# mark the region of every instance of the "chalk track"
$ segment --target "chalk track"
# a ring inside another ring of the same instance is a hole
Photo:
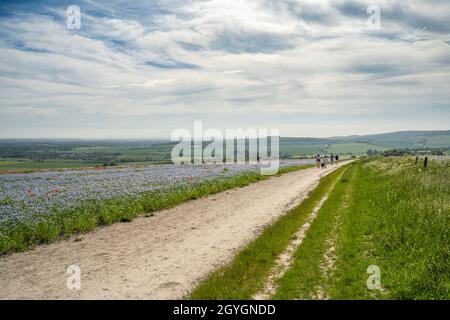
[[[320,178],[341,166],[330,166],[324,170],[312,168],[289,173],[253,184],[243,188],[234,189],[200,199],[186,202],[170,209],[156,212],[154,217],[139,217],[128,223],[119,223],[106,227],[99,228],[90,233],[46,245],[42,245],[28,252],[11,254],[0,258],[0,299],[26,298],[41,299],[176,299],[181,298],[201,280],[218,267],[230,261],[237,251],[258,235],[269,224],[292,208],[300,203],[317,184]],[[71,265],[78,265],[81,269],[81,290],[69,290],[66,285],[67,277],[66,270]]]

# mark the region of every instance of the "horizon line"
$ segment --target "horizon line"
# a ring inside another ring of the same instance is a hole
[[[90,141],[109,141],[113,140],[120,141],[131,141],[150,140],[154,140],[171,141],[170,137],[146,137],[138,138],[140,137],[130,138],[118,138],[112,137],[108,138],[102,137],[98,138],[94,137],[66,137],[62,138],[34,137],[0,137],[0,140],[67,140]],[[332,139],[354,137],[359,137],[379,135],[412,132],[422,133],[431,132],[450,132],[450,129],[439,129],[437,130],[409,130],[391,131],[374,133],[362,134],[353,134],[338,136],[312,137],[314,136],[294,136],[290,135],[284,136],[278,136],[281,138],[293,138],[316,139]]]

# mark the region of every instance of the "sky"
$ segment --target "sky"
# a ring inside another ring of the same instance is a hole
[[[166,138],[177,128],[193,129],[194,121],[202,121],[204,129],[279,129],[281,136],[323,137],[407,130],[450,130],[450,0],[334,0],[170,0],[136,1],[117,0],[101,1],[0,1],[0,138]],[[80,7],[80,29],[72,29],[73,22],[66,10],[71,4]]]

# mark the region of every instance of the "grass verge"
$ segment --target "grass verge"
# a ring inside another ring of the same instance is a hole
[[[337,272],[332,284],[331,297],[335,299],[449,299],[450,274],[449,270],[450,202],[450,173],[448,161],[432,161],[426,169],[416,166],[412,158],[397,158],[385,159],[381,158],[361,163],[356,168],[356,177],[354,181],[354,190],[349,210],[344,215],[342,232],[337,249]],[[380,268],[382,291],[367,289],[366,282],[369,275],[366,271],[369,265],[376,265]]]
[[[316,218],[307,233],[306,237],[296,251],[294,255],[294,261],[289,271],[277,282],[278,288],[277,293],[271,298],[276,299],[290,300],[297,299],[313,299],[319,285],[324,289],[326,289],[324,276],[321,269],[321,264],[326,251],[326,241],[333,230],[333,226],[336,220],[336,215],[341,214],[344,209],[345,198],[350,190],[351,182],[354,172],[354,165],[352,165],[344,173],[328,196],[328,198],[319,210]]]
[[[450,272],[448,266],[449,257],[450,213],[450,177],[449,162],[441,161],[432,161],[426,169],[416,166],[412,158],[379,158],[355,163],[344,175],[342,180],[330,194],[328,200],[322,207],[307,236],[295,254],[295,261],[291,269],[280,279],[278,290],[273,299],[314,299],[317,286],[326,291],[326,296],[332,299],[449,299]],[[326,248],[326,240],[334,235],[336,239],[335,261],[332,276],[326,276],[320,268]],[[371,274],[367,273],[368,267],[373,265],[379,267],[381,272],[381,289],[368,290],[367,281]],[[339,228],[333,230],[332,226],[337,215],[339,216]]]
[[[250,299],[254,294],[262,289],[265,281],[278,256],[284,251],[295,233],[305,222],[309,214],[324,195],[328,192],[333,183],[345,168],[343,167],[322,178],[317,188],[312,192],[308,198],[297,207],[281,217],[273,224],[265,229],[261,235],[240,251],[229,265],[225,266],[214,272],[197,287],[194,291],[189,294],[187,298],[196,300],[205,299]]]
[[[221,178],[197,183],[187,186],[174,187],[168,190],[149,192],[135,197],[125,198],[118,198],[105,201],[93,202],[82,204],[78,209],[67,211],[57,211],[53,214],[34,217],[34,221],[20,221],[13,225],[0,225],[0,254],[4,254],[17,251],[23,251],[37,244],[48,243],[63,236],[66,237],[72,234],[88,232],[101,225],[107,225],[117,222],[127,222],[140,215],[149,215],[155,211],[172,207],[185,201],[199,198],[226,190],[238,187],[243,187],[255,182],[269,178],[261,175],[257,172],[250,172],[227,178]],[[310,165],[280,168],[278,175],[311,167]]]

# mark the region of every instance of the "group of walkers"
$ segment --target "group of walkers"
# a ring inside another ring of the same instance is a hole
[[[330,161],[331,165],[335,164],[337,165],[339,160],[339,156],[337,155],[331,154],[329,157],[328,155],[322,156],[319,153],[316,157],[316,162],[317,168],[323,168],[321,169],[327,168],[327,165]]]

